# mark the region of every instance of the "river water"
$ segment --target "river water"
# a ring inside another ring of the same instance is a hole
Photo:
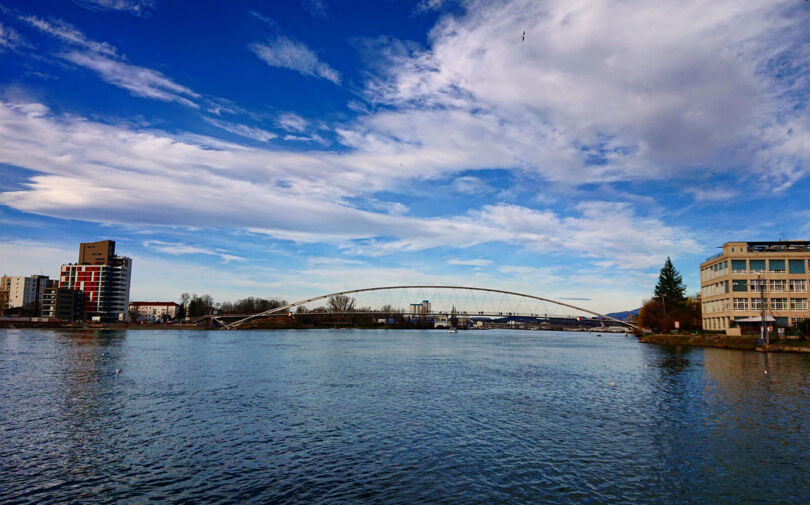
[[[0,503],[394,503],[692,503],[697,504],[810,503],[810,356],[646,345],[621,335],[510,331],[415,331],[339,330],[204,332],[186,331],[61,331],[0,330]]]

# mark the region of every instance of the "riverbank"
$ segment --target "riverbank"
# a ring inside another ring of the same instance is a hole
[[[639,342],[656,344],[723,348],[745,350],[755,350],[757,347],[757,337],[737,337],[718,334],[713,335],[703,334],[646,334],[639,338]]]
[[[810,342],[795,340],[788,342],[782,341],[768,345],[758,346],[759,336],[728,336],[721,334],[645,334],[638,339],[642,343],[703,347],[708,347],[767,352],[795,352],[810,353]]]

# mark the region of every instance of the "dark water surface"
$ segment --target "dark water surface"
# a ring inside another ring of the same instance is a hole
[[[200,332],[180,331],[81,332],[0,330],[0,502],[7,503],[525,503],[791,503],[810,504],[810,356],[644,345],[629,337],[516,331],[279,331]]]

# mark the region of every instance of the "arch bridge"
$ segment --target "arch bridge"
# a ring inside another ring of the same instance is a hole
[[[622,326],[628,329],[636,329],[635,325],[594,311],[565,302],[518,292],[478,287],[443,285],[399,285],[362,288],[331,293],[300,300],[259,313],[246,316],[229,323],[221,322],[223,329],[236,329],[256,319],[288,313],[292,315],[314,314],[321,315],[357,314],[374,314],[380,316],[396,315],[404,318],[429,319],[440,317],[451,317],[482,320],[498,318],[533,319],[538,322],[555,318],[598,321]]]

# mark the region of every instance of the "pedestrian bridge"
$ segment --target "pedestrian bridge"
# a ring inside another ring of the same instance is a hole
[[[417,320],[428,320],[440,317],[473,320],[487,320],[507,318],[518,319],[533,319],[537,321],[562,318],[572,320],[599,320],[601,324],[618,325],[635,330],[635,325],[566,302],[528,294],[488,288],[445,285],[400,285],[363,288],[330,293],[289,303],[260,313],[249,315],[228,323],[219,318],[222,329],[236,329],[256,319],[282,315],[297,317],[312,315],[372,314],[382,318],[407,318]]]

